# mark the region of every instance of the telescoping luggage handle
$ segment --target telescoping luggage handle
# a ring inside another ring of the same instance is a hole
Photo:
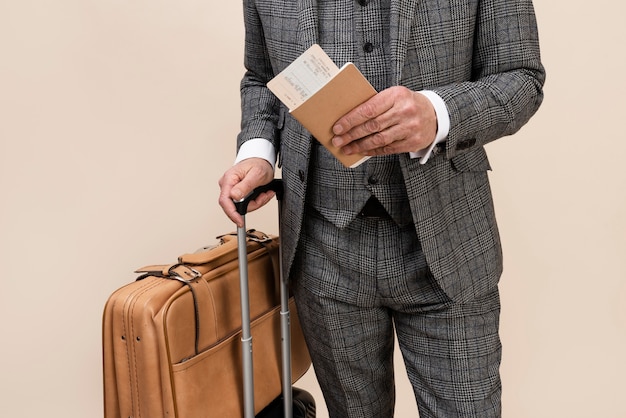
[[[237,228],[238,254],[240,277],[242,328],[242,351],[244,398],[244,418],[254,418],[254,389],[252,347],[252,339],[250,327],[250,313],[248,279],[248,271],[245,216],[247,212],[248,204],[262,193],[269,191],[275,192],[278,201],[282,200],[284,189],[282,179],[274,179],[269,183],[253,190],[250,194],[239,201],[234,202],[238,213],[243,216],[243,226]],[[293,396],[291,384],[292,377],[291,372],[291,338],[288,285],[283,276],[282,263],[279,263],[280,280],[281,316],[281,331],[282,385],[284,418],[293,418]],[[279,259],[282,260],[282,246],[279,246]],[[278,209],[280,219],[280,203]]]

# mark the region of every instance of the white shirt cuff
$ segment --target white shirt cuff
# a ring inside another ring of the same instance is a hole
[[[410,152],[409,154],[411,158],[420,158],[420,164],[425,164],[430,157],[435,146],[440,143],[446,141],[450,127],[450,119],[448,111],[444,101],[439,95],[432,91],[425,90],[417,92],[426,97],[430,101],[434,108],[437,119],[437,133],[434,141],[429,147],[415,152]]]
[[[248,158],[261,158],[267,160],[274,169],[276,162],[276,155],[275,148],[271,142],[262,138],[253,138],[243,143],[239,149],[235,160],[235,164]]]

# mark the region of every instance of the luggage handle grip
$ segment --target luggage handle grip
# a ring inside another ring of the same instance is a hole
[[[272,181],[265,185],[255,188],[252,192],[242,199],[234,202],[237,211],[241,216],[246,215],[249,202],[255,199],[262,193],[269,191],[274,191],[276,195],[277,200],[282,200],[284,189],[282,179],[273,179]]]

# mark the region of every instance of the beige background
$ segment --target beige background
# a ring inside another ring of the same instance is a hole
[[[133,279],[132,269],[147,264],[173,261],[174,256],[213,242],[214,235],[233,229],[217,207],[217,178],[232,162],[239,121],[238,84],[241,74],[243,28],[239,1],[227,2],[188,0],[0,0],[0,417],[96,417],[102,415],[100,320],[103,306],[110,292]],[[625,417],[626,277],[626,174],[621,157],[626,149],[624,129],[624,6],[617,0],[580,1],[536,0],[544,60],[548,73],[545,103],[536,116],[519,134],[487,146],[494,169],[491,174],[505,253],[505,271],[501,285],[503,304],[502,314],[504,417]],[[413,398],[402,368],[398,363],[398,417],[416,416]],[[267,209],[250,215],[248,225],[276,232],[275,211]],[[309,373],[299,384],[315,393],[320,409],[319,417],[326,417],[313,375]]]

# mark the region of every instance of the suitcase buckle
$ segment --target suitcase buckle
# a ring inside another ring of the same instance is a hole
[[[202,274],[197,270],[193,268],[186,265],[180,264],[175,264],[167,269],[167,275],[172,279],[177,280],[186,284],[190,283],[202,277]]]
[[[268,235],[263,232],[255,230],[256,229],[249,229],[246,233],[247,238],[251,241],[259,243],[266,243],[272,241],[272,238]]]

